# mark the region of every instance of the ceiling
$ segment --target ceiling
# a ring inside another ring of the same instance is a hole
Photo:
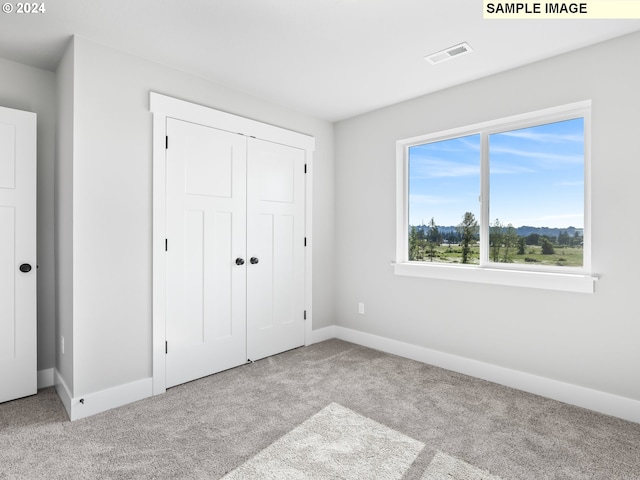
[[[54,71],[72,34],[191,73],[236,90],[328,121],[336,121],[455,85],[639,30],[640,20],[483,20],[481,0],[44,0],[46,12],[37,14],[0,14],[0,57],[40,68]],[[434,66],[423,57],[466,41],[474,51]]]

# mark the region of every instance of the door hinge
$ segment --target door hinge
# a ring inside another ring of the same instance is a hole
[[[169,342],[165,341],[165,354],[169,353],[168,352],[168,343]]]
[[[307,164],[305,164],[304,167],[304,173],[307,174]]]
[[[304,245],[306,248],[307,244],[307,237],[305,237],[304,240]]]
[[[168,239],[165,239],[165,251],[168,251]]]
[[[307,312],[308,311],[304,310],[304,320],[308,319],[307,318]]]
[[[168,136],[166,136],[165,139],[165,148],[168,149],[168,145],[169,141],[168,140]]]

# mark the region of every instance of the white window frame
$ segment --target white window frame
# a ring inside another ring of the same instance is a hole
[[[593,293],[596,277],[591,270],[591,100],[570,104],[419,136],[396,141],[396,201],[397,217],[395,274],[438,279],[485,283],[586,293]],[[489,135],[514,130],[542,125],[580,117],[584,119],[584,206],[583,267],[532,266],[519,264],[495,263],[490,261],[488,244],[489,234]],[[408,261],[408,234],[409,230],[408,207],[408,166],[409,148],[418,145],[456,138],[480,133],[481,142],[480,189],[480,238],[485,240],[486,247],[481,248],[480,265],[467,265]]]

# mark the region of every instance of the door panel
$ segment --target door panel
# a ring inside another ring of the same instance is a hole
[[[4,123],[3,124],[0,119],[0,188],[7,189],[11,189],[15,188],[15,168],[16,164],[15,151],[15,146],[16,136],[15,125]]]
[[[257,330],[261,331],[274,326],[274,316],[272,300],[273,296],[273,284],[272,280],[274,268],[273,263],[273,233],[274,229],[273,214],[259,214],[252,217],[252,224],[248,227],[248,231],[251,236],[250,246],[249,250],[250,254],[249,261],[254,257],[260,260],[258,264],[249,264],[251,278],[248,282],[248,299],[247,314],[251,317],[248,321],[248,326],[251,332],[248,331],[248,345],[251,345],[251,340],[256,336],[252,334]],[[257,359],[254,352],[247,357],[253,360]]]
[[[9,362],[13,360],[15,356],[15,337],[16,327],[15,304],[14,300],[15,296],[15,260],[16,256],[15,247],[15,207],[3,207],[0,207],[0,232],[4,232],[0,237],[0,285],[2,285],[0,292],[0,335],[0,362]]]
[[[195,195],[206,195],[216,197],[232,197],[233,150],[233,146],[225,142],[221,144],[214,142],[212,137],[202,138],[192,136],[189,141],[185,158],[186,164],[185,168],[186,192]]]
[[[295,240],[301,238],[296,236],[295,225],[295,217],[291,215],[283,215],[274,217],[273,246],[274,269],[273,274],[273,306],[274,318],[279,319],[282,326],[304,318],[303,311],[296,314],[296,298],[292,298],[296,291],[295,248]],[[304,337],[299,340],[304,344]]]
[[[247,183],[247,258],[255,257],[259,262],[247,265],[247,349],[248,359],[255,360],[304,345],[304,191],[304,174],[305,152],[296,148],[251,138],[248,141]]]
[[[227,260],[234,259],[232,240],[233,216],[228,212],[216,212],[208,223],[209,231],[206,238],[212,238],[212,248],[217,254],[215,258],[224,260],[215,262],[211,268],[207,270],[207,276],[205,280],[216,294],[205,296],[205,309],[210,312],[217,312],[220,321],[213,323],[211,333],[215,338],[220,339],[231,337],[234,333],[232,295],[233,277],[238,266]],[[245,343],[241,345],[243,352],[243,361],[247,359],[244,353]]]
[[[204,342],[204,328],[205,323],[204,310],[204,238],[204,211],[186,210],[184,214],[184,247],[183,256],[185,265],[183,274],[184,310],[183,324],[180,328],[175,330],[177,337],[186,343],[197,343]]]
[[[230,368],[246,362],[246,292],[245,285],[246,265],[236,265],[235,258],[244,258],[246,233],[246,143],[244,137],[205,126],[170,119],[166,122],[169,145],[167,152],[167,277],[166,334],[167,344],[166,367],[166,383],[169,387]]]
[[[6,401],[37,393],[36,291],[37,287],[36,262],[36,114],[0,107],[0,402]],[[31,269],[25,272],[19,271],[22,264],[29,264]]]

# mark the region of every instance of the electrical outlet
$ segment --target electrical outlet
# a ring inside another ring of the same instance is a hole
[[[360,302],[358,304],[358,313],[362,315],[364,315],[365,312],[364,303]]]
[[[64,336],[60,336],[60,346],[61,354],[64,354],[65,352]]]

